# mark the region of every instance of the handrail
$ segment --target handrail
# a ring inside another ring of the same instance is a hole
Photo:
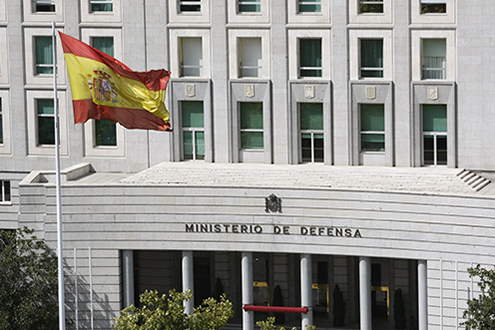
[[[308,307],[292,307],[270,306],[264,306],[248,305],[244,305],[244,307],[243,307],[245,311],[266,312],[283,313],[301,313],[306,314],[308,310]]]

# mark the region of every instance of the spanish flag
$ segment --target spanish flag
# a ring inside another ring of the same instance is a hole
[[[63,48],[71,88],[74,112],[75,123],[84,123],[90,119],[100,120],[105,118],[113,122],[118,123],[129,129],[142,129],[170,131],[169,114],[164,104],[166,87],[171,73],[163,69],[144,72],[135,72],[116,59],[74,38],[59,32]]]

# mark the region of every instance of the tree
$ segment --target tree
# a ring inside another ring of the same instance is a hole
[[[123,310],[119,317],[115,318],[114,328],[120,330],[143,330],[147,329],[162,330],[201,330],[205,329],[220,330],[234,315],[232,303],[226,299],[225,293],[217,300],[211,297],[204,300],[200,306],[194,309],[191,315],[186,314],[183,302],[191,300],[192,296],[191,291],[182,292],[178,292],[171,290],[168,295],[159,296],[158,291],[145,291],[140,297],[140,301],[144,307],[139,308],[133,305]]]
[[[34,231],[25,227],[17,230],[0,230],[0,330],[8,330],[54,329],[58,327],[58,307],[56,303],[58,288],[58,277],[57,258],[44,241],[32,235]]]
[[[495,329],[495,269],[489,270],[482,268],[479,264],[474,268],[469,268],[468,271],[470,277],[479,277],[478,285],[482,293],[478,298],[473,298],[467,301],[468,307],[464,312],[462,317],[468,320],[464,321],[460,325],[465,327],[466,330],[476,330]]]

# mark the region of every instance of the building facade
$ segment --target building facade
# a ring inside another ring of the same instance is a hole
[[[307,314],[285,314],[286,325],[316,324],[319,328],[334,328],[333,291],[338,284],[345,302],[344,328],[353,329],[384,329],[393,325],[397,289],[403,293],[406,326],[419,329],[458,329],[467,300],[479,293],[474,279],[470,279],[466,269],[477,264],[495,266],[495,223],[494,184],[495,145],[490,144],[495,120],[493,86],[493,4],[463,0],[364,1],[360,0],[141,0],[0,0],[0,229],[29,226],[56,248],[55,188],[52,170],[55,166],[52,21],[57,29],[109,54],[137,71],[164,68],[172,72],[166,102],[174,131],[170,133],[125,129],[107,120],[74,125],[70,91],[61,46],[57,40],[57,76],[61,145],[63,222],[67,313],[84,328],[110,329],[114,317],[146,290],[192,289],[195,299],[187,308],[218,291],[220,284],[235,305],[236,316],[229,326],[250,329],[269,314],[244,310],[246,305],[271,306],[278,285],[284,306],[309,307]]]

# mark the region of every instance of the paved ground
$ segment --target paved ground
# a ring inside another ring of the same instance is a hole
[[[194,162],[164,162],[144,171],[125,177],[117,177],[123,184],[172,185],[226,187],[266,187],[331,189],[429,193],[436,194],[460,194],[495,195],[495,185],[488,180],[474,173],[460,169],[436,167],[420,167],[416,168],[394,167],[332,166],[304,164],[300,165],[233,164],[202,163]],[[91,181],[99,179],[95,176]],[[483,182],[481,190],[479,183]]]

